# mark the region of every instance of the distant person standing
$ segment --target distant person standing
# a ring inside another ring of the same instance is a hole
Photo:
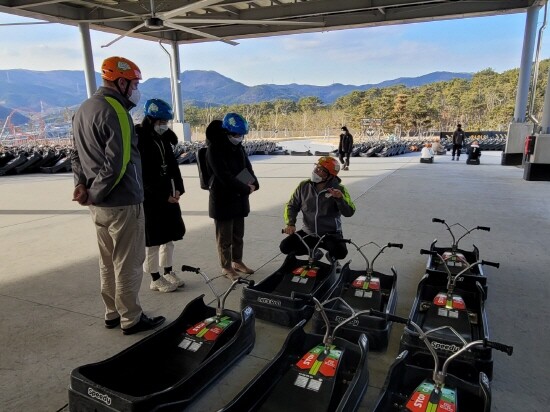
[[[150,290],[164,292],[170,292],[184,286],[184,282],[173,270],[174,241],[181,240],[185,234],[186,229],[183,221],[179,204],[180,196],[185,192],[181,173],[173,152],[171,142],[177,142],[177,135],[168,127],[168,122],[173,119],[173,111],[171,106],[166,102],[160,99],[150,99],[144,104],[144,118],[141,124],[136,126],[136,132],[138,136],[138,145],[141,155],[143,172],[146,249],[144,272],[149,273],[151,277]],[[159,274],[161,267],[164,271],[163,275]]]
[[[452,160],[455,160],[455,152],[456,154],[456,160],[458,161],[461,153],[462,147],[464,143],[465,137],[466,139],[465,133],[462,129],[462,128],[461,124],[458,124],[456,129],[453,134]]]
[[[206,158],[207,168],[211,177],[209,181],[209,216],[214,219],[218,252],[223,275],[232,281],[239,277],[238,271],[245,274],[254,274],[253,270],[243,263],[243,248],[244,242],[245,220],[250,211],[249,196],[255,191],[259,189],[259,184],[247,155],[242,145],[242,141],[249,130],[248,122],[238,113],[227,113],[222,120],[213,120],[206,129],[206,137],[207,145]]]
[[[88,207],[97,232],[101,287],[101,293],[105,307],[105,327],[111,329],[120,325],[124,334],[128,335],[155,328],[164,322],[165,318],[161,316],[150,318],[143,313],[138,296],[142,280],[142,266],[145,254],[144,212],[142,203],[144,198],[142,178],[141,161],[132,119],[128,111],[140,101],[138,85],[142,77],[139,68],[131,61],[122,57],[109,57],[103,61],[102,70],[103,86],[91,97],[82,103],[73,118],[74,150],[71,157],[75,184],[72,200]]]
[[[353,149],[353,136],[349,132],[346,126],[342,126],[341,131],[339,145],[338,149],[340,162],[343,166],[343,170],[349,170],[349,161],[351,153]]]

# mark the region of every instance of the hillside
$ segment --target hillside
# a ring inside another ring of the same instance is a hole
[[[385,87],[400,84],[411,87],[457,78],[470,79],[473,75],[465,73],[436,72],[417,77],[393,79],[376,84],[354,85],[335,84],[323,86],[292,84],[284,85],[267,84],[254,86],[248,86],[233,80],[213,71],[192,70],[182,72],[182,94],[184,102],[200,107],[216,105],[247,104],[280,99],[298,100],[310,96],[317,97],[326,104],[331,104],[338,98],[356,90],[366,90],[378,87]],[[14,108],[33,111],[55,107],[67,107],[80,104],[86,97],[85,77],[83,71],[36,71],[15,69],[13,70],[0,70],[0,106],[9,112]],[[140,87],[143,100],[154,97],[170,101],[170,82],[168,78],[152,78],[143,82]],[[100,85],[100,75],[96,74],[97,84]]]

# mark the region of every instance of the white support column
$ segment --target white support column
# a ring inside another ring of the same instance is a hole
[[[536,36],[537,21],[540,7],[538,6],[531,6],[527,11],[520,68],[518,86],[516,97],[516,102],[513,121],[516,122],[521,123],[525,122],[530,80]]]
[[[176,41],[171,42],[172,49],[171,60],[172,58],[171,67],[172,72],[171,76],[173,84],[172,90],[174,94],[174,105],[175,103],[174,111],[176,116],[175,119],[183,124],[184,118],[182,104],[180,82],[180,75],[179,52],[179,47]]]
[[[172,41],[171,68],[172,71],[171,76],[174,107],[175,118],[173,124],[173,129],[176,134],[185,141],[191,141],[191,130],[189,124],[184,122],[184,117],[183,102],[181,94],[180,67],[179,50],[179,46],[176,41]]]
[[[88,23],[79,23],[78,25],[81,35],[84,57],[84,61],[85,71],[84,69],[87,92],[88,97],[90,97],[94,94],[97,89],[94,67],[93,55],[92,52],[90,35]]]
[[[541,128],[541,133],[536,135],[536,139],[534,147],[534,152],[527,157],[524,167],[524,179],[530,181],[534,180],[539,181],[550,181],[550,72],[545,94],[542,119],[540,124]]]
[[[532,70],[533,57],[537,30],[537,22],[540,6],[533,6],[528,8],[526,15],[525,29],[517,92],[516,93],[516,101],[513,121],[509,125],[506,146],[502,156],[501,165],[520,165],[522,162],[524,138],[531,133],[533,125],[530,123],[526,123],[526,114],[528,106],[529,88]]]

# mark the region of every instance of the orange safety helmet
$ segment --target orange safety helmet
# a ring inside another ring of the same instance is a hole
[[[124,78],[131,81],[136,79],[141,80],[142,78],[141,73],[139,68],[136,64],[129,60],[122,57],[114,56],[105,59],[102,64],[102,78],[109,81],[115,81],[119,78]]]
[[[338,162],[335,158],[328,156],[323,156],[318,159],[317,165],[318,165],[326,169],[330,174],[334,176],[338,175],[338,174],[340,170],[340,166]]]

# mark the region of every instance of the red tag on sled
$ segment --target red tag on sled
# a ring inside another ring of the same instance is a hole
[[[209,331],[205,333],[204,338],[206,340],[211,341],[215,341],[223,331],[225,329],[223,329],[218,326],[216,326],[212,328],[208,330]]]
[[[335,359],[331,357],[327,357],[323,362],[319,370],[320,373],[326,377],[331,377],[335,376],[337,367],[338,365],[338,360]]]
[[[200,322],[194,326],[186,330],[187,334],[191,335],[195,335],[197,334],[203,329],[207,326],[206,322],[202,321],[203,322]]]
[[[447,298],[447,294],[445,293],[440,293],[434,298],[433,303],[437,306],[446,306]]]
[[[355,288],[362,289],[366,279],[366,276],[359,276],[353,281],[352,286]]]
[[[301,275],[302,273],[306,268],[305,266],[303,266],[295,268],[292,272],[294,275]]]
[[[453,296],[453,309],[464,310],[466,309],[466,306],[464,301],[461,296]]]
[[[380,290],[380,282],[379,278],[371,278],[371,280],[369,283],[369,289],[374,290]]]
[[[301,360],[295,365],[299,368],[305,370],[309,370],[317,359],[320,353],[309,352],[301,358]]]

